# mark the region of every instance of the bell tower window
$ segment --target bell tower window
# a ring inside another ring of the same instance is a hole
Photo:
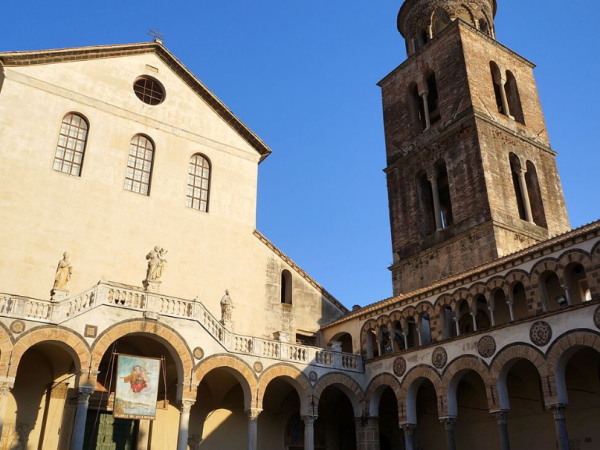
[[[511,71],[506,71],[506,80],[505,91],[509,108],[510,115],[514,117],[516,121],[522,124],[525,124],[525,120],[520,97],[516,79],[514,75]]]

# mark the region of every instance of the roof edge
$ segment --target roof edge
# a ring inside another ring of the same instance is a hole
[[[271,154],[272,150],[248,127],[203,83],[159,41],[150,42],[81,47],[32,51],[0,52],[0,61],[4,67],[19,67],[81,61],[96,59],[110,58],[148,53],[154,53],[164,62],[223,119],[261,155],[259,163]]]
[[[414,299],[425,294],[433,293],[446,285],[458,283],[479,273],[500,269],[504,265],[536,252],[541,251],[549,247],[563,243],[589,233],[595,233],[600,236],[600,220],[596,221],[553,237],[511,254],[483,264],[454,275],[436,281],[429,286],[410,292],[376,302],[354,311],[339,319],[324,325],[320,328],[323,330],[346,322],[368,313],[374,312],[378,309],[388,307],[400,301]]]
[[[254,230],[254,235],[269,248],[282,259],[301,276],[315,288],[329,301],[337,307],[343,313],[349,313],[350,311],[321,285],[317,282],[307,273],[294,262],[294,261],[278,248],[258,230]]]

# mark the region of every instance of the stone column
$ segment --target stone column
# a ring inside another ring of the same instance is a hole
[[[513,292],[509,292],[507,300],[506,299],[509,309],[509,310],[511,322],[515,322],[514,307],[513,309],[514,301],[514,297]]]
[[[456,450],[455,438],[454,431],[454,424],[456,421],[456,417],[446,417],[440,419],[441,423],[444,424],[446,437],[447,450]]]
[[[493,327],[496,325],[495,321],[495,317],[494,310],[495,312],[495,307],[491,307],[491,309],[488,305],[488,309],[490,313],[491,322],[491,326]]]
[[[14,382],[0,382],[0,439],[1,439],[3,427],[5,416],[6,407],[8,402],[8,396],[10,392],[14,386]]]
[[[426,91],[421,94],[423,100],[424,106],[425,120],[426,126],[424,131],[428,130],[431,126],[430,119],[428,103],[428,92]]]
[[[570,450],[570,446],[566,421],[565,415],[565,411],[567,406],[566,404],[557,404],[548,406],[553,413],[555,422],[558,444],[558,450]]]
[[[258,450],[258,444],[257,446],[258,436],[258,418],[262,410],[253,408],[246,410],[249,420],[248,423],[248,450]]]
[[[136,450],[148,450],[149,442],[150,424],[150,420],[140,420],[138,427],[138,435],[137,439]]]
[[[518,172],[519,183],[522,195],[522,199],[524,204],[526,219],[529,223],[534,223],[533,219],[532,212],[528,190],[525,175],[526,172],[522,167]]]
[[[304,423],[305,428],[304,437],[304,450],[314,450],[314,424],[318,416],[301,416]]]
[[[71,450],[83,450],[85,430],[89,400],[90,397],[94,391],[94,386],[80,386],[78,390],[77,407],[73,429],[73,434],[71,440]]]
[[[472,319],[474,332],[478,331],[476,319],[476,313],[471,312]]]
[[[500,442],[500,450],[510,450],[510,444],[508,430],[507,421],[507,417],[508,411],[497,411],[492,413],[496,419],[498,426]]]
[[[403,431],[405,440],[405,450],[414,450],[414,432],[416,429],[417,425],[415,424],[411,424],[407,423],[407,424],[400,425]]]
[[[189,430],[189,425],[191,408],[195,404],[194,400],[183,399],[181,402],[181,409],[179,429],[178,439],[177,450],[187,450]]]
[[[565,293],[565,296],[567,303],[568,306],[571,306],[572,304],[570,292],[570,288],[572,288],[568,285],[566,284],[561,286],[563,289]]]
[[[511,114],[507,98],[505,86],[507,80],[502,78],[501,77],[500,83],[501,99],[504,111],[507,116],[511,118],[513,117]]]
[[[432,189],[432,194],[434,206],[434,212],[436,228],[436,231],[439,231],[443,229],[442,219],[441,215],[441,211],[439,195],[439,190],[437,180],[437,175],[433,175],[428,177],[429,182],[430,181]]]
[[[456,332],[456,336],[460,336],[460,326],[458,318],[455,316],[454,315],[453,319],[455,323]]]
[[[356,430],[357,450],[380,450],[379,433],[379,418],[370,418],[366,419],[360,418],[355,418]]]

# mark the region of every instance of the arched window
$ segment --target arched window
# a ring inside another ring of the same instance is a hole
[[[53,169],[60,172],[75,176],[80,176],[87,140],[89,126],[86,120],[81,116],[75,113],[69,113],[63,119],[61,126],[60,133],[54,159]]]
[[[287,304],[292,305],[293,288],[292,283],[292,277],[291,273],[287,270],[283,270],[281,276],[281,304]]]
[[[186,206],[204,212],[208,212],[209,197],[210,189],[210,182],[211,168],[208,160],[204,155],[196,154],[191,157],[189,168],[188,187],[186,202]]]
[[[500,113],[504,115],[508,115],[506,110],[508,106],[505,96],[505,92],[502,85],[502,77],[500,69],[495,62],[491,61],[490,63],[490,67],[493,84],[496,103],[497,109]]]
[[[544,312],[556,310],[568,306],[568,302],[566,294],[560,282],[558,275],[552,271],[546,271],[541,274],[539,284],[541,292],[542,301],[542,305]]]
[[[517,86],[517,82],[515,77],[511,71],[506,71],[506,80],[505,91],[508,103],[510,115],[514,117],[516,121],[520,123],[525,124],[525,120],[520,97],[519,91]]]
[[[437,35],[451,23],[451,19],[447,11],[442,8],[438,8],[434,13],[432,22],[433,26],[433,36]]]
[[[155,149],[152,140],[148,137],[140,134],[133,137],[130,144],[130,148],[126,175],[124,189],[144,195],[149,195],[152,175],[154,153]]]
[[[419,45],[420,48],[424,47],[429,41],[430,40],[429,36],[429,32],[427,28],[423,28],[419,33],[418,37]]]
[[[534,165],[531,161],[527,161],[526,165],[527,171],[525,177],[532,213],[532,217],[535,224],[543,228],[547,228],[547,224],[539,181],[537,174],[537,171]]]
[[[483,19],[479,19],[478,24],[479,22],[479,29],[485,34],[489,36],[490,36],[490,33],[489,26],[486,20],[482,18]]]

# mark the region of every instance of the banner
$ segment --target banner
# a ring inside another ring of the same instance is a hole
[[[116,391],[113,414],[114,418],[151,420],[155,420],[156,416],[157,399],[161,366],[161,359],[148,358],[125,355],[118,355]]]

